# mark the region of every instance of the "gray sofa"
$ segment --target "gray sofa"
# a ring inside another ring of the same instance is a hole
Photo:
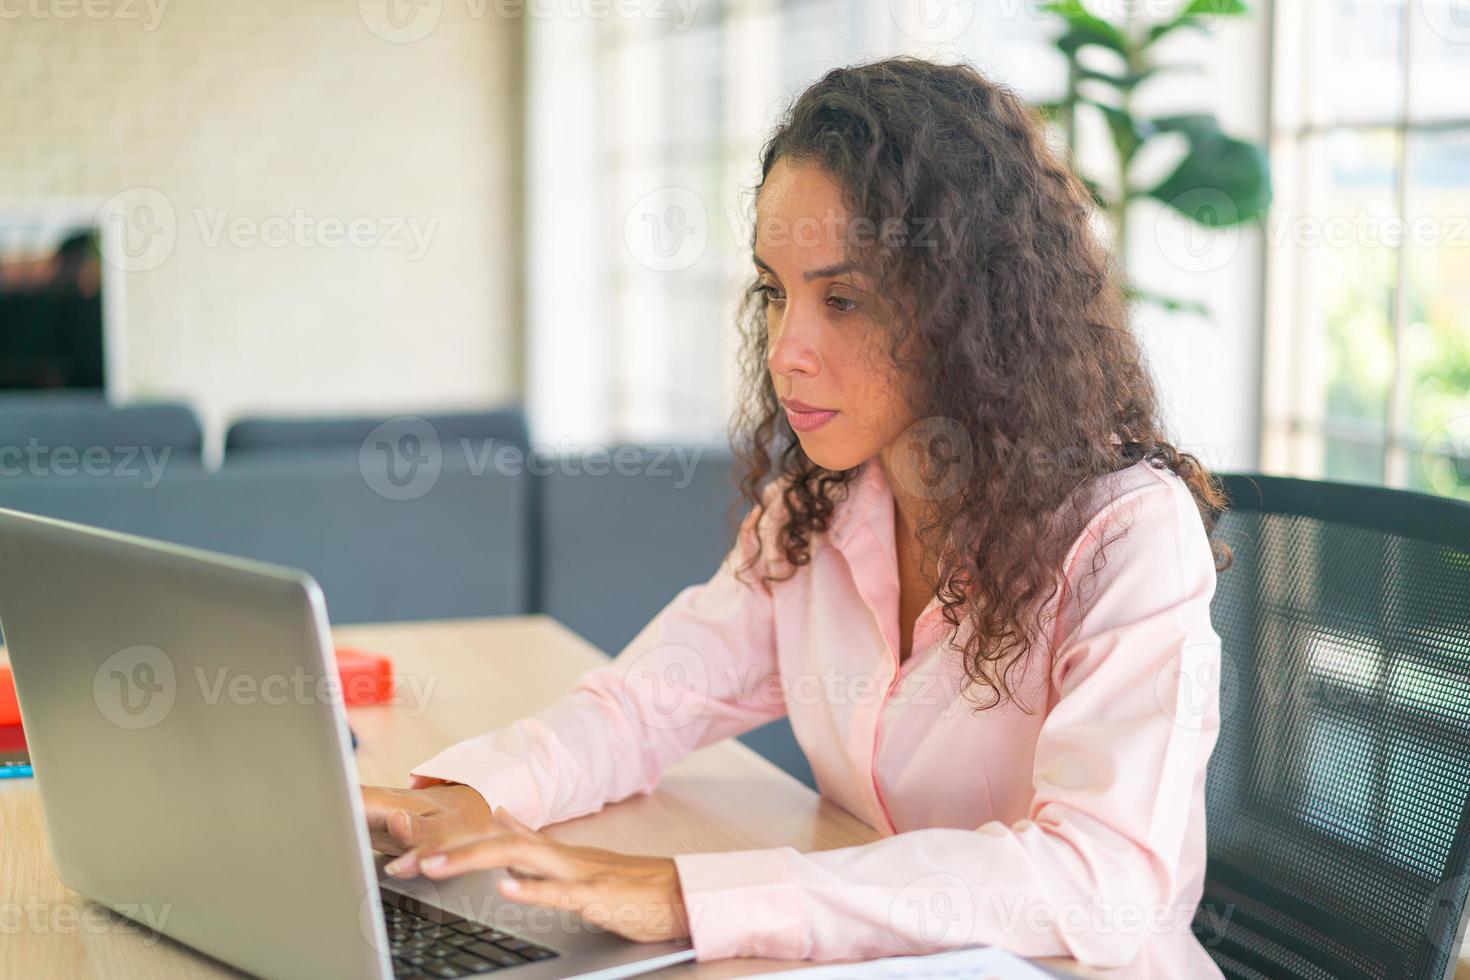
[[[616,652],[683,587],[707,580],[729,548],[737,513],[730,455],[713,447],[616,446],[548,456],[531,453],[522,414],[512,409],[408,419],[263,419],[238,422],[227,435],[224,465],[211,473],[200,463],[200,428],[189,409],[174,404],[108,408],[98,398],[0,399],[0,506],[301,568],[320,582],[335,624],[547,612],[610,654]],[[746,735],[746,742],[811,785],[813,779],[785,721]]]

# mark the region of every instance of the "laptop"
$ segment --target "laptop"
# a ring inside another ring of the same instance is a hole
[[[140,924],[247,972],[268,978],[504,976],[508,980],[627,977],[695,958],[689,941],[639,944],[585,923],[573,913],[508,902],[496,893],[500,869],[445,881],[387,879],[368,839],[344,708],[333,688],[335,669],[322,590],[302,572],[0,509],[0,615],[55,867],[66,886]]]

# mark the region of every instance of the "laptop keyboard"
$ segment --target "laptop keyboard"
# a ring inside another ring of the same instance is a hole
[[[469,977],[556,957],[557,952],[498,929],[468,920],[401,895],[384,891],[382,901],[395,977],[399,980]]]

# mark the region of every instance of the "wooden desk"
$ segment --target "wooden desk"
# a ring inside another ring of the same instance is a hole
[[[605,661],[604,655],[550,618],[526,618],[350,627],[334,631],[337,642],[391,655],[399,678],[399,704],[348,710],[359,741],[358,766],[364,782],[405,786],[410,768],[450,743],[500,726],[552,703],[587,669]],[[738,742],[731,740],[700,750],[669,769],[657,791],[546,829],[556,839],[645,854],[762,848],[788,844],[807,852],[875,841],[880,835]],[[171,941],[146,939],[132,926],[65,888],[55,877],[45,843],[39,801],[31,780],[0,781],[0,977],[178,978],[240,974]],[[651,974],[661,978],[724,978],[812,964],[743,959],[681,966]]]

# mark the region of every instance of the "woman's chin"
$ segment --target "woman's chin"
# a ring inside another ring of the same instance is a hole
[[[823,438],[818,432],[798,435],[804,453],[811,461],[825,469],[837,472],[848,470],[861,464],[874,454],[865,453],[849,445],[842,445],[840,441]]]

